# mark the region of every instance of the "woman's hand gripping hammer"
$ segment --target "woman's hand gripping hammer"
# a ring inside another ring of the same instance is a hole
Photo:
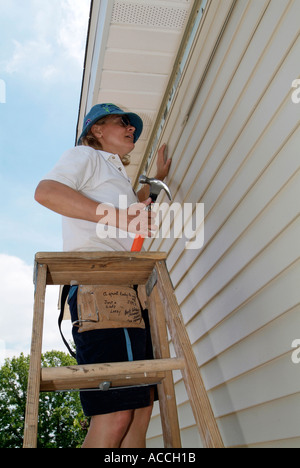
[[[165,191],[170,200],[172,200],[172,196],[168,187],[165,183],[160,180],[146,177],[147,176],[142,175],[138,181],[142,184],[148,184],[150,187],[150,195],[149,195],[152,200],[152,204],[155,203],[162,189]],[[131,251],[134,252],[140,252],[143,246],[144,241],[144,237],[137,235],[133,243]],[[151,211],[151,204],[146,208]]]

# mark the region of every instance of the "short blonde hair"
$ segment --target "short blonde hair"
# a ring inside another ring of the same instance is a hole
[[[87,135],[83,137],[81,141],[83,146],[89,146],[97,150],[101,150],[103,149],[101,144],[94,135],[91,128],[87,134]],[[106,121],[106,116],[95,123],[94,125],[104,125]]]
[[[90,129],[86,136],[83,137],[81,141],[83,146],[87,146],[91,147],[96,150],[103,150],[101,143],[98,140],[94,135],[92,131],[92,129]],[[130,155],[127,155],[122,158],[122,162],[124,166],[126,166],[130,165]],[[106,116],[98,121],[94,124],[99,126],[104,125],[110,116]]]

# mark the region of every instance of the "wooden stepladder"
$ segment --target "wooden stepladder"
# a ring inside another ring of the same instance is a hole
[[[49,391],[103,388],[108,383],[111,388],[137,385],[158,384],[159,402],[165,447],[181,448],[181,441],[172,371],[177,370],[181,371],[194,415],[205,448],[223,448],[223,443],[198,367],[183,321],[181,313],[165,263],[166,255],[162,253],[90,252],[65,252],[61,253],[37,253],[35,260],[35,293],[32,338],[23,448],[36,448],[37,442],[39,399],[40,392]],[[148,298],[150,323],[155,360],[118,363],[98,364],[53,368],[41,368],[42,342],[46,285],[67,285],[73,283],[80,285],[129,285],[136,284],[145,286]],[[170,358],[167,327],[176,353],[177,358]]]

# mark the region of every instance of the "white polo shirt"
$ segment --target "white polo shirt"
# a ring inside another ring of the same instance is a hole
[[[56,181],[66,185],[95,201],[112,205],[118,208],[126,208],[139,200],[134,192],[129,178],[119,156],[85,146],[78,146],[65,152],[53,169],[42,179]],[[108,228],[104,225],[82,220],[70,218],[62,216],[63,234],[63,251],[130,251],[135,235],[113,228]]]

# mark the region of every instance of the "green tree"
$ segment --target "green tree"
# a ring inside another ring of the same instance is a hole
[[[74,392],[56,393],[40,393],[39,410],[38,448],[75,448],[80,447],[86,435],[88,427],[88,421],[83,414],[78,393]],[[29,364],[30,357],[22,355],[6,360],[0,371],[0,448],[21,448],[23,443],[24,424]],[[42,367],[51,367],[68,366],[76,364],[75,360],[67,354],[59,351],[51,351],[42,355]]]

